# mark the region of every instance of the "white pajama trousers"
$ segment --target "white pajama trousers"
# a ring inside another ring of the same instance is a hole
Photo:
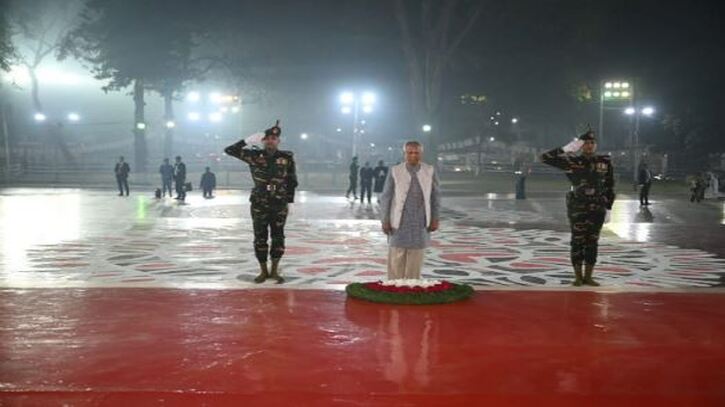
[[[424,249],[408,249],[390,246],[388,256],[388,279],[420,279],[424,258]]]

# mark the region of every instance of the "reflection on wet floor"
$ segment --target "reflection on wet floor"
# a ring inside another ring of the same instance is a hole
[[[641,206],[637,207],[635,202],[630,201],[628,202],[621,202],[613,207],[610,213],[610,218],[605,227],[613,232],[622,239],[632,240],[640,242],[645,242],[650,240],[650,232],[654,216],[650,210],[646,207]]]
[[[14,269],[23,268],[27,263],[27,253],[32,247],[64,241],[80,239],[81,217],[81,205],[82,195],[77,193],[43,195],[19,194],[9,197],[0,197],[0,238],[3,247],[2,254],[3,267]]]
[[[247,193],[236,191],[218,191],[214,200],[191,194],[184,206],[171,199],[158,200],[142,195],[121,198],[107,191],[26,189],[5,189],[0,195],[0,238],[3,248],[0,260],[0,284],[7,286],[105,284],[144,284],[187,287],[248,285],[257,268],[249,253],[252,236]],[[567,264],[568,226],[563,199],[494,199],[443,196],[442,229],[436,233],[423,275],[433,278],[448,278],[479,285],[530,285],[563,286],[571,279]],[[623,287],[648,286],[666,287],[723,285],[718,257],[725,260],[725,250],[722,242],[721,203],[691,204],[684,200],[661,200],[642,208],[635,199],[621,198],[610,213],[601,240],[602,265],[612,285]],[[385,270],[386,240],[379,227],[379,205],[350,200],[343,197],[301,191],[292,207],[287,228],[288,250],[284,263],[290,284],[333,285],[353,280],[381,278]],[[668,278],[656,278],[659,272]]]
[[[176,406],[219,405],[362,406],[641,405],[723,406],[723,382],[725,297],[721,295],[681,293],[652,293],[536,292],[504,291],[480,293],[468,301],[448,306],[398,306],[345,299],[345,293],[315,290],[264,290],[64,289],[24,290],[0,289],[0,352],[3,356],[0,401],[2,405],[138,406],[162,404]]]

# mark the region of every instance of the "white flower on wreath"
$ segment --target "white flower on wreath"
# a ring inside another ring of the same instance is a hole
[[[426,288],[435,286],[441,283],[441,280],[419,279],[394,279],[381,282],[381,285],[385,286],[406,287],[419,287]]]

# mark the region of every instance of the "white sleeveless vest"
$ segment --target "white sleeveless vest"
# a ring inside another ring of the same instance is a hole
[[[406,167],[406,162],[391,167],[391,174],[395,183],[395,193],[391,205],[391,226],[396,229],[399,228],[402,216],[403,208],[405,203],[412,179]],[[432,189],[434,167],[421,162],[417,177],[423,193],[425,206],[426,222],[426,227],[430,226],[431,214],[431,208],[430,201]]]

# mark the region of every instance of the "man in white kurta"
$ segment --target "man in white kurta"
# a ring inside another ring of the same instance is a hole
[[[383,232],[389,236],[388,270],[388,279],[419,279],[424,261],[424,251],[430,241],[430,233],[438,230],[440,201],[439,182],[433,166],[420,161],[423,150],[422,144],[411,140],[405,144],[405,162],[392,167],[386,180],[380,204]]]

